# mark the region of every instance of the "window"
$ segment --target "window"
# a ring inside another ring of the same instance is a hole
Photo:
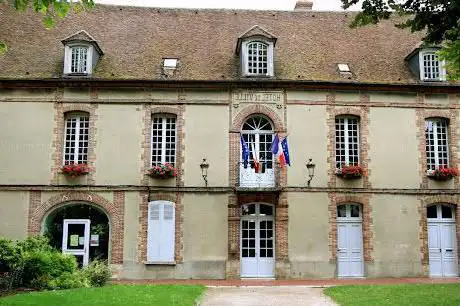
[[[149,203],[148,212],[147,252],[147,262],[174,262],[175,229],[175,207],[174,203],[166,201],[154,201]]]
[[[71,56],[70,73],[84,73],[84,74],[88,73],[88,47],[82,46],[74,46],[76,47],[71,47]]]
[[[345,204],[337,206],[337,218],[361,218],[361,208],[359,204]]]
[[[335,121],[336,129],[335,128],[336,136],[336,168],[340,168],[344,165],[359,165],[359,118],[355,117],[344,117],[336,117]]]
[[[448,140],[448,120],[441,118],[432,118],[425,121],[426,144],[427,172],[432,171],[440,167],[449,167]]]
[[[64,154],[64,165],[73,164],[87,163],[88,159],[89,130],[89,115],[85,113],[73,113],[66,116],[65,121],[65,131]]]
[[[151,165],[153,166],[162,164],[169,163],[174,166],[176,159],[176,117],[171,115],[166,115],[161,115],[155,116],[152,118],[151,151]]]
[[[426,81],[441,81],[445,79],[445,72],[441,61],[440,61],[438,56],[434,50],[430,50],[426,51],[420,52],[420,74],[421,80]]]
[[[242,60],[243,70],[243,76],[260,76],[264,77],[269,76],[273,76],[273,42],[257,41],[248,41],[243,44]]]

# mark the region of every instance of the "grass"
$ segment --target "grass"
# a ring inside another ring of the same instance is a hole
[[[405,305],[460,305],[460,284],[404,284],[400,285],[367,285],[330,287],[325,290],[325,294],[331,297],[340,305],[344,306],[351,305],[355,306],[382,305]]]
[[[73,305],[120,305],[124,306],[139,305],[165,305],[178,306],[195,305],[196,301],[205,290],[205,286],[185,285],[113,285],[100,288],[84,288],[68,290],[52,291],[34,292],[14,295],[0,298],[0,305],[64,305],[68,306]]]

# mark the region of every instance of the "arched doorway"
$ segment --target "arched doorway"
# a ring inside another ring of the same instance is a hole
[[[275,267],[275,246],[274,235],[275,231],[274,226],[274,206],[266,204],[253,203],[251,204],[244,204],[241,206],[240,255],[240,265],[241,277],[260,278],[274,277]]]
[[[363,245],[362,222],[362,212],[361,205],[357,204],[343,204],[338,206],[337,207],[337,263],[338,277],[363,277],[364,275]]]
[[[272,145],[274,131],[273,126],[269,119],[262,115],[256,115],[248,118],[242,126],[241,134],[249,149],[250,153],[248,165],[241,160],[240,163],[240,187],[275,187],[275,176],[273,159],[273,155],[271,151],[271,143]]]
[[[429,268],[429,274],[433,277],[457,277],[457,244],[456,231],[455,208],[454,206],[447,204],[437,204],[435,205],[427,206],[427,220],[428,242]]]
[[[45,217],[43,227],[43,234],[48,237],[52,246],[66,253],[75,255],[78,263],[82,266],[95,259],[107,260],[109,251],[110,223],[106,213],[99,208],[84,202],[67,203],[54,209]]]

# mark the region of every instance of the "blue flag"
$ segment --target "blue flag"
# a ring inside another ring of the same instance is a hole
[[[281,146],[283,151],[286,163],[287,164],[290,166],[291,166],[290,161],[289,149],[288,146],[287,137],[285,137],[281,142]]]
[[[240,136],[241,144],[242,159],[244,167],[244,168],[248,168],[247,167],[249,161],[249,157],[250,153],[248,145],[245,141],[243,137],[243,135]]]

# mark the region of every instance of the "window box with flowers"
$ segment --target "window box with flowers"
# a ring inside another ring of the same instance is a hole
[[[456,176],[458,176],[458,170],[455,168],[450,168],[446,166],[442,166],[433,170],[431,169],[427,170],[427,176],[431,179],[438,181],[446,181],[451,179]]]
[[[156,165],[149,169],[148,174],[150,177],[155,178],[163,179],[172,178],[177,176],[177,171],[172,164],[168,163],[163,163],[165,164]]]
[[[76,163],[72,163],[67,165],[63,165],[61,169],[61,172],[67,176],[74,178],[85,175],[89,174],[89,168],[87,164],[86,163],[74,164]]]
[[[335,174],[339,177],[343,178],[344,179],[357,179],[361,178],[364,174],[364,169],[359,165],[342,165],[341,167],[336,169]]]

